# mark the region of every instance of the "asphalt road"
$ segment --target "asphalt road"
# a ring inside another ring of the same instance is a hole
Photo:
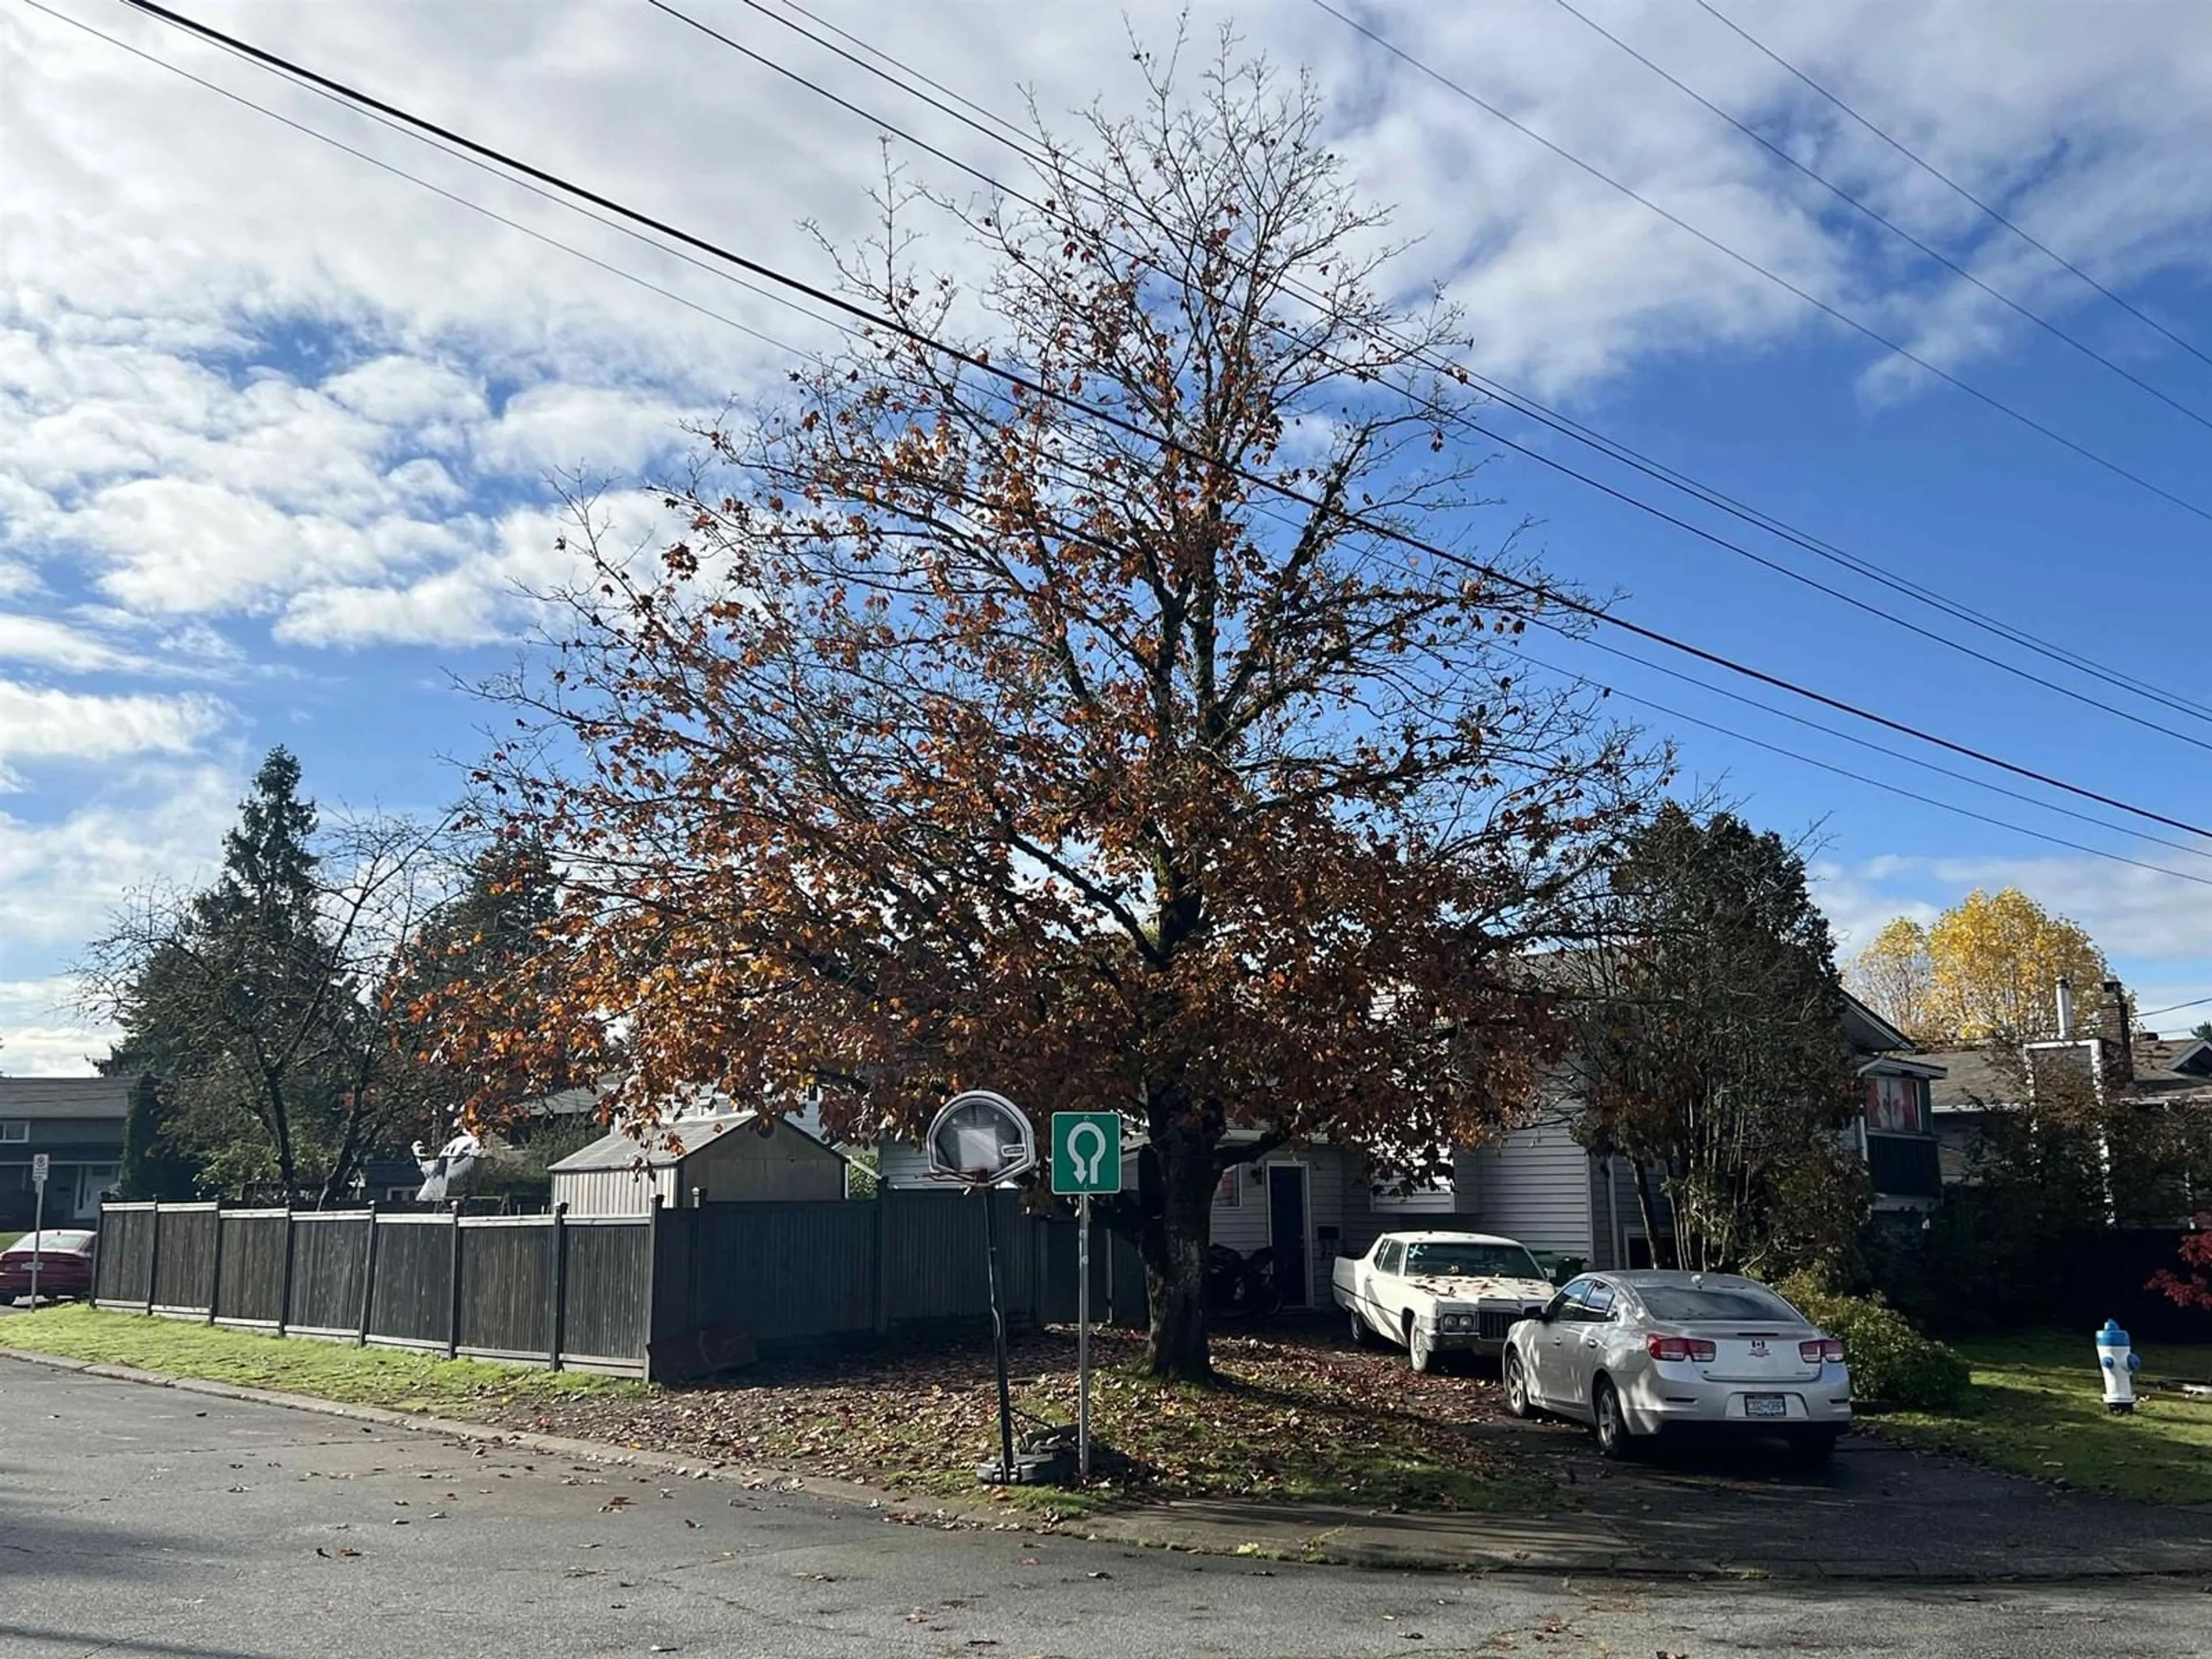
[[[1348,1571],[1136,1550],[1008,1532],[951,1531],[718,1480],[649,1476],[0,1360],[0,1656],[156,1656],[162,1659],[456,1659],[611,1655],[1060,1656],[1443,1655],[1531,1656],[1932,1655],[2048,1659],[2101,1652],[2154,1656],[2212,1654],[2212,1583],[2170,1580],[1974,1589],[1812,1583],[1655,1583]]]

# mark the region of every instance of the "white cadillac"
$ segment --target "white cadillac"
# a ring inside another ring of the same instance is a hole
[[[1732,1275],[1659,1270],[1632,1270],[1583,1275],[1564,1287],[1539,1314],[1512,1328],[1502,1364],[1508,1408],[1516,1416],[1555,1415],[1589,1425],[1604,1456],[1620,1459],[1659,1435],[1692,1432],[1784,1438],[1801,1462],[1823,1463],[1851,1424],[1851,1384],[1842,1342],[1819,1329],[1774,1291],[1753,1280]]]
[[[1364,1257],[1338,1259],[1331,1270],[1335,1301],[1348,1311],[1354,1345],[1365,1346],[1376,1337],[1406,1347],[1414,1371],[1431,1371],[1441,1352],[1459,1352],[1498,1356],[1511,1325],[1543,1308],[1554,1289],[1528,1249],[1509,1238],[1475,1233],[1423,1231],[1387,1233],[1377,1238]]]

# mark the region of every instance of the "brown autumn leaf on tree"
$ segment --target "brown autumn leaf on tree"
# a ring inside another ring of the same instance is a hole
[[[656,562],[582,531],[594,570],[537,666],[500,687],[521,728],[483,768],[512,821],[557,859],[567,884],[531,983],[566,988],[517,1021],[492,986],[473,995],[447,1052],[554,1053],[583,1070],[620,1040],[629,1114],[698,1084],[784,1109],[812,1096],[840,1133],[916,1135],[951,1091],[991,1085],[1029,1110],[1115,1109],[1143,1141],[1136,1189],[1107,1215],[1139,1243],[1151,1298],[1150,1368],[1163,1377],[1210,1376],[1201,1285],[1212,1192],[1226,1166],[1322,1135],[1419,1175],[1495,1127],[1559,1051],[1564,1025],[1516,965],[1612,841],[1652,775],[1586,692],[1531,682],[1516,641],[1548,590],[1510,538],[1476,562],[1437,560],[1389,538],[1385,526],[1450,543],[1466,537],[1478,461],[1443,441],[1440,414],[1468,400],[1447,367],[1466,349],[1448,307],[1402,314],[1378,295],[1393,257],[1383,218],[1343,186],[1313,91],[1233,61],[1227,45],[1187,100],[1166,64],[1138,118],[1089,117],[1079,148],[1052,140],[1030,198],[957,205],[887,185],[879,236],[840,264],[848,294],[892,321],[793,375],[782,403],[729,416],[670,501],[682,535]],[[921,215],[952,229],[973,285],[910,270]]]

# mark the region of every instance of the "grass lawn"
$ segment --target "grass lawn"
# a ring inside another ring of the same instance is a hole
[[[1492,1432],[1501,1412],[1496,1384],[1467,1376],[1412,1376],[1400,1358],[1348,1351],[1333,1326],[1249,1335],[1217,1332],[1212,1353],[1224,1387],[1205,1389],[1160,1386],[1140,1373],[1141,1338],[1123,1331],[1094,1336],[1093,1434],[1102,1456],[1091,1489],[999,1491],[1000,1500],[1069,1514],[1121,1499],[1199,1498],[1346,1504],[1377,1510],[1446,1511],[1540,1510],[1560,1502],[1554,1478],[1535,1473]],[[619,1401],[575,1400],[546,1413],[557,1431],[810,1471],[917,1495],[978,1497],[975,1465],[997,1451],[996,1401],[991,1350],[982,1342],[948,1342],[811,1361],[768,1361],[709,1386],[661,1390]],[[1017,1339],[1010,1364],[1018,1436],[1044,1422],[1072,1425],[1077,1412],[1074,1334],[1057,1329]]]
[[[11,1246],[24,1235],[21,1232],[0,1231],[0,1250],[3,1250]]]
[[[487,1420],[533,1401],[644,1392],[641,1385],[584,1373],[536,1371],[474,1360],[447,1360],[411,1352],[268,1335],[70,1304],[7,1317],[0,1325],[0,1346],[396,1410]]]
[[[2105,1411],[2093,1344],[2084,1333],[2039,1332],[1954,1343],[1972,1366],[1974,1387],[1965,1406],[1950,1413],[1898,1413],[1868,1418],[1867,1426],[1907,1443],[1953,1452],[2002,1469],[2132,1499],[2159,1503],[2212,1503],[2212,1399],[2184,1395],[2155,1387],[2158,1379],[2212,1380],[2212,1345],[2150,1345],[2141,1350],[2143,1363],[2135,1382],[2140,1403],[2132,1416],[2114,1416]]]

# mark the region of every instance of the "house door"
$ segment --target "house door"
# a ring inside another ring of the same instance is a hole
[[[1310,1289],[1307,1170],[1304,1165],[1281,1164],[1267,1166],[1270,1239],[1276,1258],[1276,1279],[1285,1305],[1307,1306],[1310,1301]]]

